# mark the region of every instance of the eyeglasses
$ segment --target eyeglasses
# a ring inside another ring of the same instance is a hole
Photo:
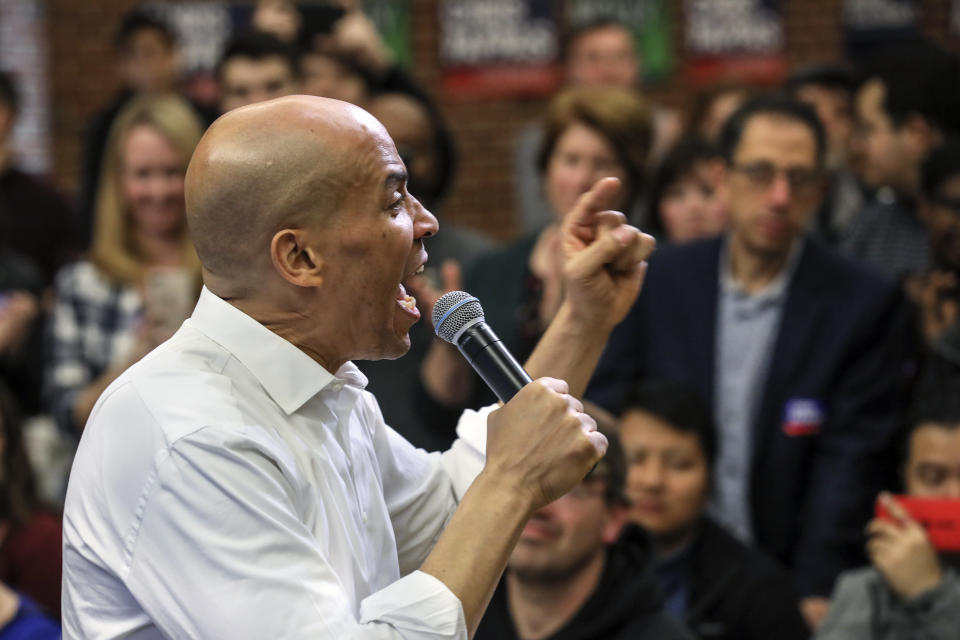
[[[791,190],[798,193],[810,193],[819,185],[823,173],[818,169],[814,169],[798,167],[790,168],[780,168],[768,162],[756,162],[747,164],[740,164],[732,163],[731,168],[745,177],[751,185],[759,189],[769,188],[777,177],[781,175],[785,178]]]

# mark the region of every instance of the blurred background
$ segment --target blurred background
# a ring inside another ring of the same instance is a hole
[[[370,0],[359,3],[380,31],[395,61],[436,97],[460,151],[459,168],[444,207],[445,219],[477,228],[505,241],[522,232],[513,182],[513,155],[517,131],[540,116],[552,91],[561,82],[558,57],[563,34],[569,26],[599,16],[616,18],[634,30],[645,95],[653,102],[682,114],[698,91],[727,81],[776,86],[794,69],[813,63],[853,62],[874,44],[922,35],[952,48],[960,35],[960,3],[955,0],[808,0],[801,2],[770,0],[606,0],[602,1],[472,0]],[[200,98],[214,91],[201,77],[213,68],[230,34],[249,25],[255,2],[98,0],[83,2],[67,0],[0,0],[0,68],[14,70],[25,99],[15,138],[22,166],[49,173],[68,196],[80,196],[84,132],[94,114],[112,99],[122,82],[114,42],[123,16],[141,7],[166,18],[178,35],[184,85]],[[322,14],[326,2],[298,2],[301,11]]]

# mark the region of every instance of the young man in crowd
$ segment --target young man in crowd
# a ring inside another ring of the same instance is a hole
[[[908,292],[918,308],[919,323],[926,346],[956,368],[960,368],[960,141],[950,140],[932,151],[923,164],[917,213],[926,228],[932,268],[908,282]]]
[[[216,76],[220,86],[220,112],[224,113],[243,106],[296,93],[299,89],[299,75],[294,56],[289,46],[270,34],[252,31],[236,37],[227,45],[216,68]]]
[[[74,256],[76,251],[75,222],[72,212],[60,194],[44,180],[19,170],[16,165],[13,146],[13,131],[20,106],[19,94],[11,74],[0,72],[0,384],[7,384],[15,394],[23,412],[31,416],[41,410],[40,395],[42,371],[42,325],[41,302],[44,292],[51,284],[57,269]]]
[[[879,498],[891,518],[875,518],[867,526],[869,567],[845,573],[839,579],[828,615],[817,635],[817,640],[954,640],[960,628],[960,583],[954,562],[935,549],[925,528],[889,494],[881,494]],[[903,475],[906,493],[912,497],[960,500],[960,395],[956,387],[945,388],[938,384],[932,384],[921,392],[908,443]]]
[[[841,252],[890,278],[899,280],[910,274],[925,270],[930,265],[926,230],[917,215],[916,206],[920,185],[920,167],[925,157],[945,136],[960,131],[960,67],[955,56],[932,45],[914,45],[907,47],[894,47],[877,56],[865,74],[866,80],[856,93],[857,136],[855,146],[860,157],[857,161],[864,181],[878,193],[856,217],[840,247]]]
[[[114,49],[122,87],[111,103],[93,118],[86,134],[83,157],[79,230],[83,247],[88,244],[92,235],[93,213],[107,139],[113,121],[127,103],[138,95],[157,95],[176,92],[178,88],[179,72],[179,58],[176,37],[168,24],[150,14],[140,11],[133,11],[125,16],[115,36]]]
[[[646,529],[656,540],[656,573],[669,614],[684,622],[698,638],[750,640],[802,640],[809,635],[799,611],[793,587],[786,573],[764,554],[738,541],[704,512],[710,495],[717,446],[715,428],[707,406],[696,393],[684,385],[653,381],[641,384],[631,391],[620,424],[620,435],[627,458],[627,496],[630,502],[628,520]]]
[[[625,530],[627,504],[624,493],[626,466],[622,450],[615,436],[608,435],[609,444],[606,456],[578,486],[562,497],[537,511],[526,525],[476,635],[474,640],[523,640],[538,639],[591,640],[599,638],[610,640],[667,640],[687,638],[686,633],[664,611],[651,570],[652,551],[646,532],[630,527]]]
[[[787,80],[787,89],[795,98],[812,106],[823,124],[827,137],[828,149],[826,161],[828,184],[823,204],[811,219],[811,231],[829,244],[835,244],[864,204],[864,195],[861,185],[848,165],[851,137],[853,130],[853,99],[855,84],[852,72],[839,65],[819,65],[801,70]]]
[[[822,203],[826,143],[823,127],[810,106],[786,98],[762,97],[748,102],[729,119],[720,142],[726,165],[722,178],[728,197],[729,229],[725,236],[662,250],[650,265],[646,291],[613,336],[586,397],[619,414],[629,380],[655,378],[685,382],[709,401],[720,435],[712,504],[714,515],[743,542],[755,543],[795,572],[797,590],[812,621],[825,610],[825,599],[838,572],[860,562],[862,529],[890,465],[885,464],[898,423],[904,338],[910,332],[896,287],[829,252],[804,235],[810,216]]]
[[[13,132],[20,109],[20,95],[12,74],[0,71],[0,249],[14,252],[29,260],[42,271],[43,286],[51,284],[56,271],[76,254],[73,213],[60,193],[44,180],[18,169],[13,146]]]

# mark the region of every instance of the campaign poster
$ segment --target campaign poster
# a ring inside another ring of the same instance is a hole
[[[644,83],[649,85],[668,78],[672,72],[675,64],[671,31],[671,15],[669,0],[567,0],[565,8],[566,22],[569,29],[603,18],[610,18],[622,23],[632,32],[641,66]]]
[[[849,55],[855,58],[879,44],[912,39],[919,35],[920,8],[916,0],[842,0],[841,21],[843,27],[845,44]]]
[[[686,22],[684,28],[684,42],[687,53],[686,76],[691,83],[700,86],[732,81],[760,84],[779,84],[786,75],[787,64],[784,52],[785,40],[780,0],[685,0]]]
[[[439,44],[439,58],[442,72],[441,88],[448,97],[454,99],[488,98],[514,96],[543,96],[552,93],[560,83],[560,71],[556,60],[559,46],[559,10],[561,5],[550,0],[446,0],[438,4]]]
[[[19,0],[0,0],[0,68],[11,74],[19,92],[21,101],[20,112],[16,119],[12,136],[12,144],[17,165],[26,172],[45,174],[52,170],[51,141],[51,106],[49,94],[48,57],[46,12],[44,4]]]
[[[363,0],[362,4],[364,13],[370,18],[383,39],[385,45],[391,52],[396,63],[402,67],[409,69],[413,66],[413,50],[411,38],[410,0]]]

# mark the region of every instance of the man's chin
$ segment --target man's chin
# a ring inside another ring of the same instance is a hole
[[[411,340],[408,332],[395,335],[388,345],[386,345],[380,357],[374,359],[383,360],[394,360],[399,358],[408,353],[411,347]]]

